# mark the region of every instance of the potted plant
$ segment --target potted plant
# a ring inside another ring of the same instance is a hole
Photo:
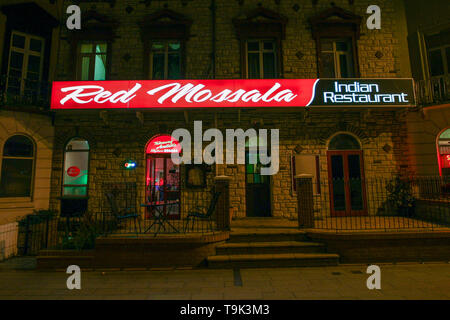
[[[388,183],[386,187],[388,194],[387,198],[388,202],[398,215],[407,217],[411,217],[414,215],[416,200],[412,193],[410,180],[396,176],[393,180]]]

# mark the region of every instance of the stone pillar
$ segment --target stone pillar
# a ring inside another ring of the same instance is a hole
[[[216,221],[218,230],[230,230],[230,222],[231,218],[230,211],[230,201],[229,184],[232,177],[222,175],[215,177],[215,187],[216,191],[221,193],[218,199],[216,206]]]
[[[298,224],[299,228],[314,228],[314,211],[313,188],[313,182],[312,180],[313,176],[309,174],[301,174],[295,176],[298,206]]]

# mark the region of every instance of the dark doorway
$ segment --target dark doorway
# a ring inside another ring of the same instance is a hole
[[[334,138],[330,143],[329,149],[338,149],[340,148],[348,150],[332,150],[327,152],[329,179],[330,196],[331,216],[356,216],[367,215],[366,197],[363,162],[363,155],[358,143],[354,137],[344,134],[340,134]]]
[[[270,175],[261,175],[261,167],[263,166],[260,162],[259,155],[257,151],[246,150],[246,162],[245,166],[246,170],[246,217],[271,217],[270,185]],[[250,163],[250,159],[252,160],[257,163]]]

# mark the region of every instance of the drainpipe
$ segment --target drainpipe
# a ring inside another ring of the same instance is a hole
[[[212,78],[215,79],[216,75],[216,60],[215,62],[216,54],[216,2],[215,0],[211,0],[211,7],[210,5],[211,12],[212,32],[212,39],[211,37],[212,43],[211,63],[212,71]]]

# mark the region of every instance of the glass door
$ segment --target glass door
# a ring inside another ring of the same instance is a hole
[[[328,158],[331,214],[333,216],[354,216],[367,215],[365,187],[362,155],[362,151],[328,151]]]
[[[174,164],[169,156],[164,155],[158,156],[152,156],[148,155],[147,158],[146,183],[146,201],[150,203],[172,204],[164,207],[164,214],[167,214],[170,219],[180,219],[180,177],[179,166]],[[146,213],[146,218],[150,218],[153,213],[148,209]],[[177,201],[178,203],[173,206],[172,202]]]

